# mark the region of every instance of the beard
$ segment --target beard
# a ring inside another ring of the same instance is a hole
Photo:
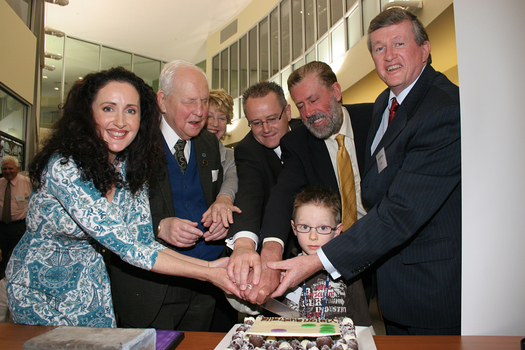
[[[332,99],[330,107],[330,116],[325,113],[317,113],[307,118],[304,123],[309,131],[317,138],[322,140],[326,139],[332,135],[337,133],[340,129],[342,125],[343,121],[343,115],[342,108],[338,101],[332,95]],[[327,122],[325,124],[318,126],[314,125],[315,121],[322,118],[325,118]]]

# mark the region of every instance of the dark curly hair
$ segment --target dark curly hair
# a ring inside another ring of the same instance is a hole
[[[140,78],[133,73],[121,67],[117,67],[103,71],[89,74],[73,85],[61,110],[62,116],[54,125],[52,134],[41,152],[35,156],[29,167],[30,176],[35,190],[39,189],[43,186],[42,175],[52,155],[57,153],[64,157],[63,164],[67,163],[71,157],[80,170],[82,179],[86,181],[92,181],[95,187],[104,195],[113,185],[122,185],[129,188],[134,195],[147,181],[152,181],[164,155],[161,141],[160,120],[161,113],[153,89]],[[129,146],[118,155],[120,160],[127,159],[128,163],[126,179],[121,179],[109,160],[109,152],[107,144],[97,130],[92,108],[92,104],[98,93],[105,86],[112,81],[129,83],[136,89],[140,98],[140,126],[135,138]]]

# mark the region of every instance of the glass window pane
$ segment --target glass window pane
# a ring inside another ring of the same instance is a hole
[[[350,50],[355,44],[359,42],[362,36],[361,33],[361,28],[359,12],[358,8],[356,8],[350,15],[347,19],[348,37],[348,41],[349,41],[348,45]]]
[[[302,0],[292,0],[292,39],[293,61],[299,57],[303,54],[304,50],[303,45],[303,21]]]
[[[357,0],[346,0],[346,10],[347,12],[352,9],[352,8],[357,2]]]
[[[319,42],[317,46],[318,48],[318,53],[319,61],[324,62],[328,64],[330,63],[330,55],[328,45],[328,36],[327,36]]]
[[[292,67],[290,66],[282,72],[282,77],[281,75],[282,83],[282,87],[285,95],[289,93],[288,88],[287,82],[288,78],[292,72]]]
[[[281,13],[281,67],[284,67],[290,63],[291,59],[291,50],[290,45],[291,47],[290,28],[290,0],[283,0],[280,5]]]
[[[317,0],[317,10],[318,38],[319,38],[327,32],[328,28],[328,17],[327,4],[327,0]]]
[[[133,72],[144,80],[148,84],[157,92],[159,87],[159,79],[161,68],[161,62],[156,60],[137,55],[135,55],[133,62]]]
[[[331,0],[331,26],[332,26],[343,17],[343,0]]]
[[[306,64],[317,60],[316,57],[316,53],[315,46],[311,51],[306,54]]]
[[[278,73],[280,69],[279,60],[279,26],[278,7],[270,13],[270,54],[271,76],[272,76]]]
[[[229,92],[229,69],[228,71],[229,58],[228,49],[226,49],[221,52],[221,86],[228,94]]]
[[[344,23],[340,23],[339,26],[332,31],[331,35],[332,43],[331,41],[332,47],[332,61],[334,61],[341,56],[346,52],[345,43],[345,34]]]
[[[122,66],[124,68],[131,70],[133,65],[131,64],[132,60],[131,53],[125,52],[118,50],[113,49],[106,47],[102,47],[101,62],[101,70],[105,70],[114,67]]]
[[[230,46],[230,73],[231,85],[231,89],[230,93],[233,98],[239,97],[239,78],[238,69],[239,71],[238,64],[238,42],[236,42]]]
[[[0,130],[5,133],[10,135],[20,140],[25,140],[25,123],[27,107],[19,101],[0,88]],[[2,137],[2,147],[0,147],[2,153],[11,155],[18,156],[18,146]],[[22,151],[21,155],[23,155]]]
[[[268,54],[269,46],[269,39],[268,34],[269,28],[268,19],[267,17],[260,21],[259,26],[259,53],[260,77],[260,81],[264,81],[268,79],[269,73],[269,52]]]
[[[257,51],[257,27],[256,27],[249,31],[249,85],[253,85],[254,83],[258,82],[258,77],[257,56],[258,58]]]
[[[293,65],[293,70],[296,70],[301,67],[305,64],[305,60],[306,59],[302,58],[299,60],[294,64]]]
[[[281,76],[282,75],[278,74],[274,77],[273,76],[273,80],[272,78],[271,81],[281,86]]]
[[[314,5],[314,0],[305,0],[305,48],[307,49],[311,47],[315,43],[316,39],[315,30]]]
[[[243,117],[242,102],[242,98],[237,98],[239,99],[234,99],[233,114],[232,122],[233,121],[235,121]]]
[[[242,94],[248,87],[248,68],[247,51],[248,53],[247,44],[247,37],[246,35],[241,38],[239,42],[240,48],[240,60],[239,64],[240,68],[240,93],[242,96]]]
[[[212,58],[212,89],[216,89],[220,88],[220,65],[219,54],[218,54]]]
[[[41,95],[40,122],[39,124],[40,128],[51,128],[59,116],[59,111],[58,107],[62,101],[62,95],[61,91],[62,87],[62,80],[63,60],[54,60],[46,57],[45,62],[46,66],[53,66],[55,70],[42,69],[42,82]],[[45,51],[64,55],[64,45],[65,37],[60,38],[50,35],[45,35]]]
[[[99,71],[99,58],[100,46],[72,38],[68,37],[65,44],[65,57],[64,59],[67,63],[65,73],[65,79],[64,96],[66,96],[72,86],[75,82],[89,73]]]
[[[380,12],[379,7],[379,1],[375,0],[363,0],[362,4],[363,14],[363,33],[367,33],[368,27],[372,19]]]

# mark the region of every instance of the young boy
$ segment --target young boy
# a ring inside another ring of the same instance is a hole
[[[372,323],[361,280],[357,278],[347,282],[341,278],[335,281],[324,271],[320,271],[294,290],[286,295],[284,303],[302,313],[305,318],[323,318],[346,317],[352,318],[355,324],[361,326],[370,326]],[[341,205],[338,196],[330,190],[322,187],[309,187],[297,195],[294,204],[294,208],[291,225],[304,254],[315,254],[316,250],[340,234],[343,228],[341,221]]]

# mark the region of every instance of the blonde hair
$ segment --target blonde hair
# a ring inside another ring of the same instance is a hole
[[[209,94],[209,105],[213,104],[217,106],[218,111],[225,114],[227,120],[227,124],[231,124],[233,116],[233,108],[234,102],[232,97],[223,89],[212,89]]]

